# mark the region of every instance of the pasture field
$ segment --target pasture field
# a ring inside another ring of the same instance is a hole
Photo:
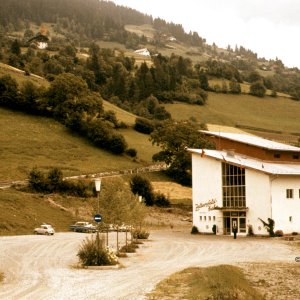
[[[282,97],[273,98],[268,96],[261,98],[248,95],[234,95],[209,93],[208,99],[205,106],[197,106],[184,103],[164,104],[165,108],[169,111],[174,119],[189,119],[193,117],[199,122],[209,124],[216,124],[235,127],[236,125],[251,126],[271,130],[275,130],[287,133],[300,133],[300,102]]]
[[[54,167],[60,167],[65,176],[94,173],[111,170],[115,170],[138,167],[142,165],[125,156],[114,155],[108,152],[95,147],[87,140],[71,132],[65,127],[52,119],[33,116],[22,113],[0,108],[0,125],[2,129],[0,133],[0,157],[1,161],[0,176],[1,180],[22,180],[27,178],[28,173],[34,166],[44,170]],[[151,157],[157,151],[148,140],[148,136],[138,133],[131,129],[127,129],[122,132],[128,141],[129,147],[136,148],[140,160],[146,163],[151,163]]]

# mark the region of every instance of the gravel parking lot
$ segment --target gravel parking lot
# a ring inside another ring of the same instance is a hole
[[[128,258],[121,258],[122,268],[96,269],[84,269],[76,268],[78,261],[76,254],[83,239],[91,235],[80,233],[58,233],[53,236],[18,236],[0,237],[0,271],[4,272],[5,280],[0,286],[0,299],[113,299],[144,299],[146,294],[152,290],[159,281],[175,272],[191,266],[206,266],[222,264],[243,264],[251,262],[258,263],[278,263],[291,264],[298,267],[299,263],[295,263],[295,256],[300,256],[297,249],[290,247],[288,242],[276,239],[258,238],[245,238],[239,237],[235,241],[232,237],[219,236],[213,236],[191,235],[188,229],[176,230],[153,231],[147,241],[137,249],[137,253],[130,254]],[[110,233],[109,244],[114,244],[116,233]]]

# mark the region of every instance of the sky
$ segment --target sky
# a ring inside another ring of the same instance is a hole
[[[300,32],[300,0],[112,0],[117,4],[133,8],[143,13],[150,15],[154,18],[159,17],[167,21],[182,25],[186,32],[193,31],[198,32],[199,36],[206,39],[207,44],[215,43],[218,47],[225,48],[229,45],[234,49],[236,45],[245,47],[256,53],[260,58],[264,57],[267,59],[281,59],[284,64],[289,67],[296,67],[300,68],[300,40],[298,35]]]

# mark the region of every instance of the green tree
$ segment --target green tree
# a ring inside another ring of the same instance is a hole
[[[11,48],[11,50],[10,48],[12,54],[14,54],[18,56],[21,54],[21,46],[19,40],[15,39],[12,43]]]
[[[169,166],[167,172],[172,178],[181,183],[187,185],[191,185],[191,162],[190,153],[185,149],[190,148],[214,148],[214,145],[205,138],[204,134],[201,133],[196,125],[188,121],[179,121],[175,122],[169,121],[165,121],[152,132],[150,139],[152,143],[162,147],[161,151],[153,156],[153,161],[160,161],[164,162]]]
[[[154,203],[154,197],[153,188],[151,183],[148,179],[143,177],[139,175],[135,175],[131,178],[130,182],[130,186],[132,193],[136,195],[141,196],[145,199],[145,204],[148,206],[152,206]]]
[[[250,94],[258,97],[264,97],[266,92],[266,88],[265,87],[261,81],[259,81],[252,83],[250,86]]]

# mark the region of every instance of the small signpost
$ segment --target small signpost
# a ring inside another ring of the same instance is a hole
[[[102,221],[102,216],[100,214],[96,214],[94,217],[95,222],[99,223],[100,222]]]

